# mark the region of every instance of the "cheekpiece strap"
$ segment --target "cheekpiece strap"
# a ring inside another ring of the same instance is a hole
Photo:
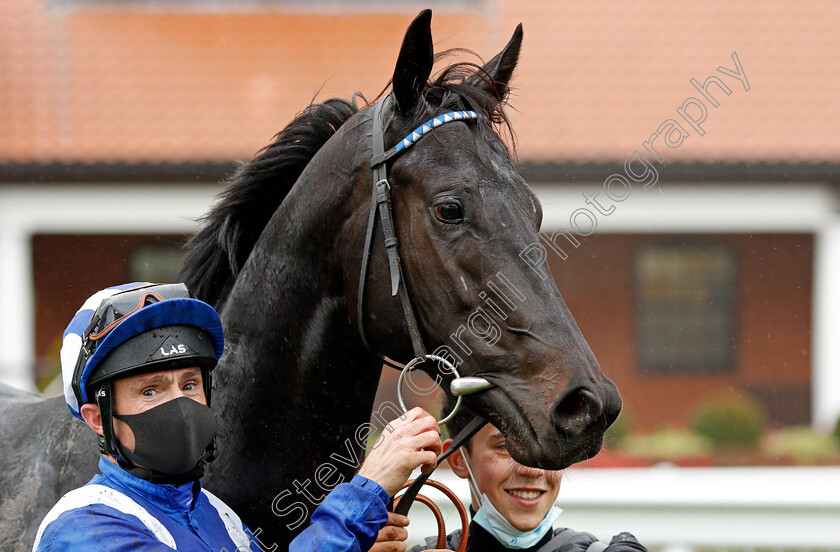
[[[425,350],[417,321],[410,300],[402,271],[398,246],[399,244],[392,216],[392,205],[390,193],[391,188],[387,178],[387,169],[385,163],[381,163],[372,167],[374,179],[374,199],[380,218],[389,266],[392,296],[399,294],[402,308],[415,357],[425,356]],[[380,155],[384,147],[384,132],[381,119],[382,113],[382,101],[376,107],[373,118],[373,155]]]
[[[476,119],[479,115],[473,111],[453,111],[434,117],[418,127],[389,150],[384,152],[384,133],[382,119],[383,101],[373,105],[372,128],[372,151],[371,166],[373,174],[373,188],[360,275],[357,311],[357,317],[361,339],[366,348],[378,356],[386,363],[397,368],[402,368],[390,362],[372,349],[367,341],[364,329],[364,292],[370,258],[374,228],[378,213],[381,223],[388,260],[391,283],[391,295],[399,295],[415,358],[426,358],[426,352],[408,293],[401,265],[397,238],[393,218],[390,192],[391,188],[387,178],[387,161],[403,152],[435,128],[449,122]]]

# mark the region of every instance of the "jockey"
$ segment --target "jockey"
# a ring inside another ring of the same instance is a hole
[[[70,411],[99,435],[100,471],[87,485],[66,494],[45,517],[38,531],[32,551],[215,551],[240,552],[261,550],[257,539],[227,505],[199,484],[206,464],[216,457],[216,423],[211,407],[211,374],[224,349],[222,324],[213,307],[191,297],[185,285],[136,283],[104,289],[87,300],[66,328],[61,354],[64,395]],[[334,488],[313,515],[311,525],[292,542],[289,550],[368,550],[388,517],[386,506],[414,468],[433,463],[442,446],[435,419],[418,408],[391,423],[395,429],[368,456],[356,477]]]
[[[648,552],[631,533],[623,532],[613,537],[609,545],[600,542],[591,533],[553,527],[562,511],[554,505],[559,493],[562,471],[553,471],[527,467],[513,460],[505,447],[505,436],[491,424],[487,424],[459,449],[447,458],[452,471],[461,478],[468,480],[471,493],[472,513],[466,552]],[[392,515],[388,525],[382,529],[372,552],[399,552],[405,549],[407,517]],[[448,423],[449,434],[456,435],[471,421],[469,411],[462,407]],[[459,528],[447,536],[447,546],[453,550],[460,544],[461,532]],[[450,412],[455,405],[455,398],[445,393],[443,411]],[[409,552],[419,552],[430,548],[437,537],[426,538],[427,546],[417,545]],[[447,449],[451,446],[452,438],[443,445]]]

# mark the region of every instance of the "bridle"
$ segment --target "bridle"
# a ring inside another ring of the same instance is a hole
[[[401,385],[406,373],[418,365],[428,360],[436,361],[446,367],[446,373],[454,375],[450,389],[458,398],[455,408],[440,424],[449,420],[459,408],[462,396],[489,388],[494,386],[484,378],[460,377],[454,364],[445,358],[426,352],[421,333],[407,289],[400,259],[399,246],[392,213],[391,189],[387,173],[387,162],[405,151],[437,127],[451,122],[478,119],[476,111],[455,111],[436,116],[416,128],[389,150],[385,151],[382,111],[386,99],[373,106],[372,127],[372,157],[370,161],[373,179],[372,193],[358,288],[357,319],[359,333],[364,346],[386,364],[402,371],[398,388],[398,395],[402,408],[406,410],[401,393]],[[391,284],[391,296],[399,295],[405,321],[412,344],[414,358],[404,365],[397,364],[375,350],[369,345],[364,327],[364,295],[373,242],[373,236],[377,218],[381,224],[388,261]]]
[[[364,329],[364,295],[367,271],[372,250],[373,234],[378,212],[382,227],[390,274],[392,296],[399,294],[405,320],[411,340],[415,359],[426,359],[427,355],[414,311],[406,287],[399,254],[399,246],[392,215],[391,206],[390,185],[387,175],[387,161],[399,155],[436,127],[449,122],[464,120],[475,119],[479,116],[473,111],[460,111],[452,112],[433,118],[417,128],[386,152],[384,148],[384,134],[381,117],[383,104],[387,99],[375,104],[372,119],[372,151],[371,166],[373,177],[372,197],[371,201],[362,262],[360,273],[357,312],[359,332],[366,348],[378,356],[388,365],[400,369],[404,367],[394,363],[377,352],[369,345]]]
[[[450,122],[477,119],[479,115],[473,111],[455,111],[436,116],[418,127],[389,150],[385,151],[382,111],[385,99],[375,105],[372,120],[372,150],[371,167],[373,175],[372,195],[360,274],[357,307],[358,328],[362,341],[366,348],[388,365],[402,370],[398,387],[398,395],[401,407],[406,411],[401,392],[401,385],[406,373],[417,365],[429,360],[441,362],[455,378],[450,384],[450,390],[459,397],[453,412],[437,423],[444,424],[457,412],[463,395],[481,391],[495,386],[484,378],[460,377],[455,367],[449,360],[426,352],[405,282],[400,259],[399,248],[391,208],[390,184],[387,175],[387,162],[399,155],[437,127]],[[381,221],[390,274],[392,296],[399,294],[405,320],[412,343],[414,358],[403,366],[394,363],[373,349],[367,341],[364,329],[364,292],[371,252],[377,212]],[[477,415],[453,440],[452,446],[437,460],[437,465],[467,441],[488,422]],[[406,515],[419,490],[427,479],[429,474],[421,474],[404,493],[394,511]]]
[[[357,310],[359,330],[364,345],[391,367],[401,368],[371,348],[366,338],[364,327],[364,293],[373,240],[373,234],[378,211],[383,233],[391,280],[391,295],[399,295],[415,358],[426,358],[426,352],[406,286],[399,255],[399,246],[391,211],[390,183],[387,178],[387,161],[403,151],[421,137],[416,130],[386,153],[384,149],[384,135],[381,118],[383,101],[375,105],[372,120],[372,153],[371,166],[373,177],[372,195],[359,282],[358,306]],[[471,119],[477,115],[473,111]],[[410,138],[414,140],[405,144]]]

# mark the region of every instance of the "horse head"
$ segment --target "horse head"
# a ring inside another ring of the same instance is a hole
[[[261,528],[278,543],[286,543],[310,514],[300,491],[330,458],[346,479],[357,467],[382,365],[372,352],[405,362],[415,357],[419,338],[425,350],[449,361],[462,376],[482,376],[495,387],[464,397],[465,405],[504,431],[510,453],[523,464],[557,470],[596,453],[621,404],[616,387],[605,377],[547,271],[537,273],[523,253],[539,241],[541,205],[517,171],[502,135],[508,126],[504,110],[523,35],[519,27],[502,52],[484,65],[461,63],[450,65],[429,81],[435,59],[430,30],[431,12],[425,11],[410,24],[398,57],[389,95],[360,110],[355,103],[335,98],[305,108],[251,161],[240,165],[190,245],[182,277],[194,294],[221,310],[227,349],[216,370],[214,396],[222,444],[219,457],[208,469],[207,482],[253,527]],[[395,280],[416,314],[416,331],[410,331],[401,300],[393,296]],[[408,138],[414,144],[382,163],[379,154]],[[446,382],[454,377],[427,361],[421,367]],[[383,237],[383,213],[392,219],[396,240]],[[378,176],[387,168],[388,186]],[[395,263],[403,274],[393,280]],[[381,190],[386,200],[377,208]]]
[[[508,124],[503,111],[523,38],[520,25],[502,51],[483,66],[463,63],[450,66],[430,82],[434,56],[430,27],[431,11],[423,11],[409,26],[397,61],[390,95],[360,113],[380,117],[386,149],[408,136],[423,123],[450,111],[472,111],[477,117],[437,126],[417,143],[387,163],[393,217],[407,292],[417,314],[419,332],[429,351],[452,362],[461,376],[482,376],[495,386],[491,389],[465,397],[465,404],[503,430],[511,456],[523,464],[558,470],[599,452],[605,430],[617,417],[622,402],[615,386],[603,373],[552,279],[525,262],[524,251],[537,242],[543,212],[538,200],[516,169],[499,130]],[[406,360],[414,357],[399,300],[393,296],[383,237],[374,238],[362,300],[360,331],[372,350],[394,359]],[[342,243],[345,292],[350,313],[358,306],[360,262],[369,262],[359,255],[369,218],[372,150],[359,148],[365,152],[356,184],[369,192],[356,202]],[[426,361],[421,367],[434,377],[453,379],[445,368]]]

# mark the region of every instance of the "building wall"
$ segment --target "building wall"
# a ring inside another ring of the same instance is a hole
[[[60,370],[58,354],[60,350],[64,330],[76,311],[90,295],[109,286],[143,279],[144,274],[142,270],[133,269],[131,261],[133,252],[151,246],[169,250],[183,243],[185,238],[180,235],[94,235],[38,234],[32,237],[32,257],[34,277],[35,331],[35,371],[36,385],[43,388]]]
[[[652,429],[662,424],[685,422],[698,401],[720,394],[751,394],[765,404],[774,423],[806,423],[810,421],[812,252],[813,238],[810,234],[701,235],[647,234],[607,235],[583,237],[580,245],[565,261],[556,255],[549,256],[549,264],[564,298],[604,370],[619,386],[628,412],[638,428]],[[737,258],[735,361],[731,369],[720,373],[698,371],[684,374],[644,373],[638,361],[637,291],[634,280],[634,255],[641,245],[651,243],[698,242],[721,243],[733,247]]]
[[[762,234],[750,235],[604,234],[581,238],[581,245],[564,260],[555,255],[549,256],[549,265],[564,298],[606,374],[617,383],[635,427],[649,430],[664,424],[684,423],[699,401],[722,394],[749,394],[764,402],[772,421],[780,424],[809,423],[811,408],[811,297],[813,236],[806,234]],[[698,370],[687,373],[646,373],[640,365],[638,345],[637,300],[634,260],[639,247],[653,243],[698,243],[721,243],[733,248],[737,259],[735,319],[735,362],[721,373]],[[38,234],[31,239],[35,287],[36,357],[36,379],[42,387],[57,371],[62,332],[80,304],[95,290],[139,278],[129,263],[133,251],[149,246],[176,247],[184,241],[184,235],[88,235]],[[395,370],[384,370],[380,399],[393,395],[398,374]]]

